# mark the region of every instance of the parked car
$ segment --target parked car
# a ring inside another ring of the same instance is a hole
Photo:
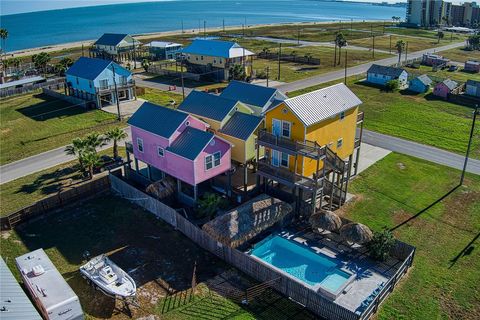
[[[448,71],[452,72],[458,70],[458,66],[456,65],[450,65]]]

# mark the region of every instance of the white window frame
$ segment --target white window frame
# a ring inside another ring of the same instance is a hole
[[[289,168],[289,158],[290,158],[288,153],[281,152],[280,155],[280,166],[287,168]],[[286,165],[283,164],[284,159],[283,158],[285,154],[287,158],[286,159]]]
[[[292,124],[291,122],[282,120],[281,123],[281,136],[287,138],[291,138]],[[288,124],[288,130],[289,134],[288,136],[284,135],[284,124]]]
[[[337,141],[337,149],[339,149],[343,147],[343,138],[339,138]]]
[[[101,79],[100,81],[99,79],[99,83],[100,89],[104,89],[108,88],[108,79]],[[106,82],[106,86],[102,86],[102,82],[104,81]]]
[[[143,139],[138,137],[137,138],[137,150],[142,153],[144,153],[144,146]],[[141,145],[141,149],[140,147]]]
[[[213,166],[216,167],[220,166],[221,164],[221,151],[216,151],[218,152],[213,153]],[[216,164],[216,160],[217,162],[216,155],[218,158],[218,164]]]
[[[164,157],[164,148],[159,146],[157,148],[157,155],[160,157]]]
[[[213,155],[208,155],[206,156],[205,157],[205,161],[204,165],[205,167],[205,171],[207,171],[213,169]],[[212,164],[211,165],[210,169],[209,167],[208,169],[208,163]]]

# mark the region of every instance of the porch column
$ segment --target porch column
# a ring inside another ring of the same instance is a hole
[[[194,192],[194,200],[197,201],[198,193],[198,186],[196,185],[193,186]]]
[[[153,180],[152,179],[151,167],[150,164],[147,164],[147,176],[149,180]]]
[[[247,163],[244,163],[244,190],[245,194],[247,191],[248,185],[247,187],[248,183],[248,168]]]
[[[134,162],[135,166],[135,170],[138,174],[139,170],[139,167],[138,160],[136,157]]]
[[[230,197],[231,197],[232,193],[231,191],[232,189],[232,175],[230,170],[228,171],[227,172],[227,196]]]
[[[329,210],[332,211],[333,204],[333,200],[335,184],[335,171],[332,172],[333,175],[331,185],[332,190],[331,191],[330,199]]]
[[[357,175],[358,171],[358,167],[360,152],[362,139],[363,133],[363,121],[362,121],[360,129],[360,133],[359,138],[360,144],[358,148],[357,148],[355,164],[354,176]]]

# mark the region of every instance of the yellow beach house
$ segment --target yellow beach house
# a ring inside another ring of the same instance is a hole
[[[179,106],[178,110],[188,113],[202,120],[210,125],[210,131],[222,138],[230,142],[232,146],[231,155],[232,161],[243,168],[244,172],[243,183],[244,191],[246,191],[248,181],[247,180],[248,175],[247,168],[249,164],[255,161],[257,156],[255,144],[257,137],[258,131],[263,128],[263,118],[255,115],[253,110],[247,106],[242,102],[203,92],[193,90]],[[263,151],[259,154],[263,155]]]
[[[265,157],[258,162],[257,175],[263,179],[263,184],[267,189],[272,186],[285,189],[296,197],[298,208],[302,209],[304,204],[309,204],[313,210],[323,206],[323,200],[327,200],[329,209],[340,206],[345,202],[347,193],[348,183],[352,173],[352,167],[356,168],[358,164],[358,157],[361,138],[361,129],[357,137],[357,126],[363,123],[363,113],[359,112],[358,107],[362,102],[349,88],[342,83],[291,98],[287,99],[270,108],[265,114],[265,129],[259,132],[257,147],[265,147]],[[355,164],[354,155],[356,149]]]

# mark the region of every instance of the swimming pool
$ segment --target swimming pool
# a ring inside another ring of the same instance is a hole
[[[258,243],[249,254],[269,264],[278,270],[287,274],[301,281],[313,289],[324,293],[329,297],[335,299],[351,281],[355,278],[354,274],[342,269],[340,264],[334,259],[320,253],[317,253],[305,246],[277,235],[273,235]]]

